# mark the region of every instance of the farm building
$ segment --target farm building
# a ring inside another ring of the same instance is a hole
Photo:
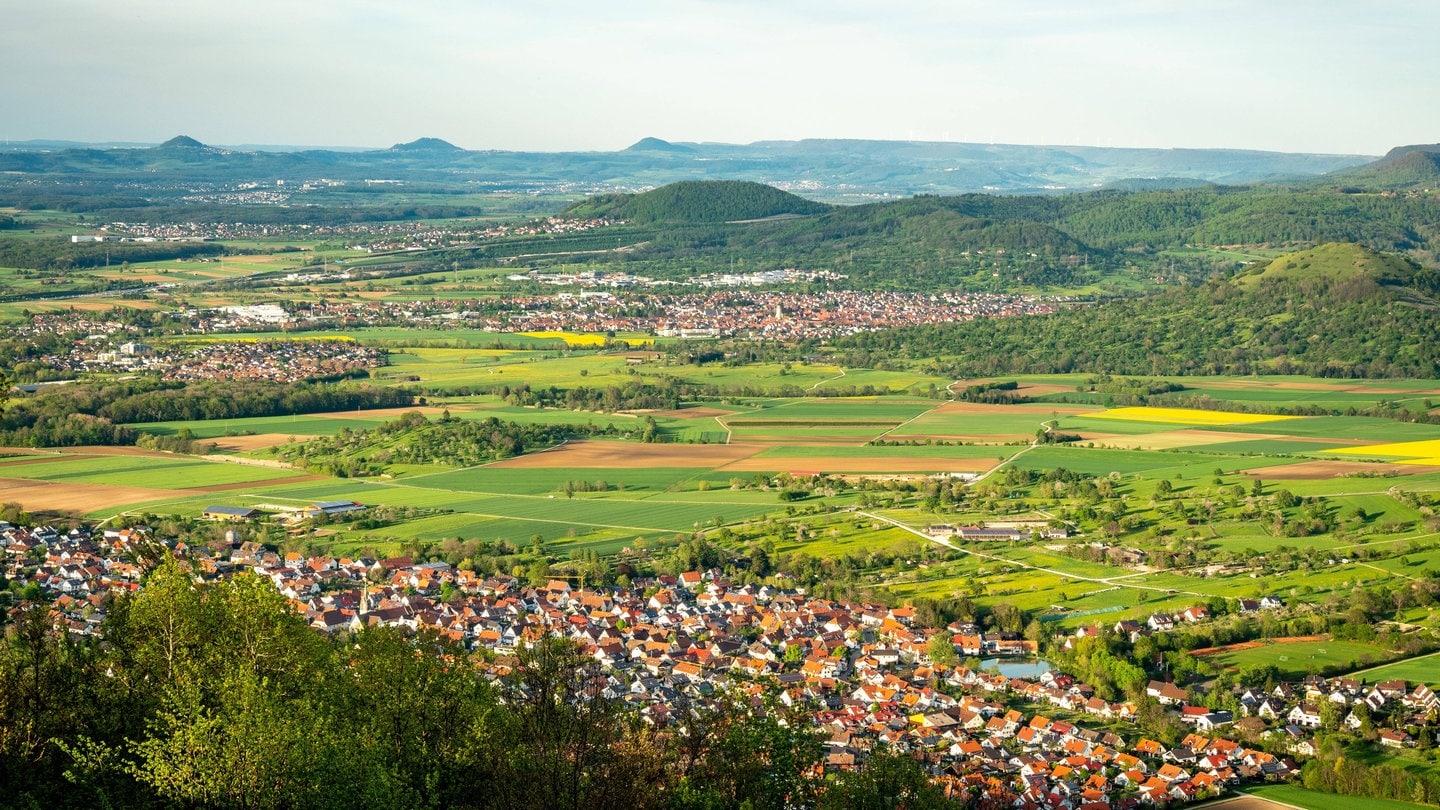
[[[961,538],[968,541],[1020,541],[1028,539],[1038,533],[1043,539],[1064,539],[1069,535],[1065,529],[1047,527],[1043,524],[1013,524],[1015,525],[969,526],[960,526],[957,531]]]
[[[352,501],[337,500],[331,501],[318,502],[306,508],[302,513],[306,517],[313,517],[321,514],[328,515],[337,515],[360,511],[363,511],[366,507],[362,504]]]

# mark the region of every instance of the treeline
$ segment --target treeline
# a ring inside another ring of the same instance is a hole
[[[1197,287],[1186,287],[1139,299],[1117,300],[1054,314],[920,326],[853,335],[834,341],[838,353],[864,352],[873,358],[901,357],[919,361],[937,358],[943,374],[962,377],[1104,371],[1131,376],[1293,374],[1335,378],[1434,378],[1440,375],[1440,343],[1414,340],[1413,335],[1440,334],[1440,315],[1433,308],[1405,305],[1377,288],[1348,299],[1331,296],[1333,289],[1320,279],[1303,286],[1283,280],[1265,281],[1252,293],[1219,279]]]
[[[0,239],[0,266],[53,271],[107,267],[117,268],[125,262],[133,263],[194,258],[204,256],[216,256],[232,252],[223,245],[211,243],[177,243],[167,242],[145,243],[76,243],[60,239]]]
[[[0,806],[13,807],[480,808],[820,808],[949,806],[913,759],[876,752],[866,769],[827,780],[818,776],[824,748],[805,717],[776,703],[722,693],[702,704],[679,700],[685,721],[653,727],[607,691],[597,664],[566,640],[546,639],[510,660],[487,662],[436,636],[408,638],[393,628],[371,628],[333,639],[311,629],[267,580],[248,574],[200,586],[180,564],[166,558],[136,597],[113,597],[103,629],[104,642],[57,635],[43,608],[19,613],[0,645]]]
[[[185,383],[141,379],[94,384],[53,386],[33,395],[11,399],[0,413],[0,444],[27,447],[70,446],[98,444],[127,445],[136,443],[139,434],[123,425],[127,423],[204,420],[286,415],[373,408],[404,407],[415,403],[414,393],[402,388],[306,383],[277,384],[260,381],[212,381]]]
[[[291,415],[344,410],[401,407],[415,404],[415,395],[407,389],[362,385],[353,386],[307,383],[276,384],[259,381],[205,381],[122,396],[100,407],[96,414],[116,422],[143,422],[205,420]]]
[[[1002,381],[998,382],[968,385],[957,394],[957,399],[966,402],[992,404],[1015,404],[1029,401],[1028,397],[1018,392],[1018,381]]]
[[[1380,799],[1387,799],[1416,804],[1435,804],[1440,801],[1440,776],[1421,770],[1386,764],[1371,764],[1342,756],[1331,759],[1315,759],[1305,763],[1302,769],[1303,784],[1308,789],[1349,796]]]
[[[677,409],[682,400],[706,395],[704,387],[686,384],[672,378],[668,378],[658,383],[632,380],[619,385],[605,386],[593,386],[581,385],[571,388],[552,386],[533,386],[529,383],[474,386],[458,386],[431,390],[437,395],[468,396],[474,394],[495,394],[512,406],[560,408],[606,412],[615,412],[625,410],[656,410]]]
[[[577,436],[611,436],[628,437],[639,434],[643,428],[637,424],[628,431],[617,430],[613,424],[602,426],[592,425],[526,424],[502,421],[494,417],[477,420],[453,419],[447,413],[434,423],[419,412],[411,412],[373,429],[352,430],[347,428],[335,436],[314,438],[279,450],[279,458],[309,469],[323,469],[340,478],[382,474],[393,464],[417,465],[438,463],[464,467],[474,466],[516,456],[537,448],[550,447]]]

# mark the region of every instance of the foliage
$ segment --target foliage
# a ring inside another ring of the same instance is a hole
[[[1050,315],[910,327],[884,332],[858,334],[835,342],[837,351],[862,351],[873,357],[936,358],[948,375],[980,377],[1000,374],[1085,372],[1143,375],[1302,373],[1319,377],[1440,377],[1440,348],[1409,336],[1440,331],[1440,317],[1434,308],[1406,305],[1372,279],[1353,275],[1330,277],[1316,273],[1301,279],[1282,276],[1245,287],[1220,280],[1137,299],[1113,301]],[[1362,253],[1363,248],[1348,245],[1341,253]]]
[[[201,420],[299,414],[343,410],[405,406],[414,402],[414,396],[407,389],[308,383],[278,384],[263,382],[223,381],[183,384],[141,379],[47,389],[27,398],[13,400],[0,416],[0,444],[31,447],[105,444],[126,445],[137,442],[137,434],[122,423],[180,420]]]
[[[765,218],[784,214],[799,215],[822,213],[831,208],[753,181],[682,181],[634,196],[616,195],[605,198],[588,200],[571,207],[564,213],[581,218],[604,217],[631,220],[642,223],[672,222],[693,223],[712,223]]]
[[[567,808],[897,806],[885,798],[903,798],[905,807],[935,806],[936,796],[912,761],[881,753],[867,769],[826,786],[816,777],[821,745],[802,715],[772,704],[756,705],[742,692],[693,708],[693,718],[662,733],[606,693],[596,663],[566,639],[546,639],[519,653],[511,675],[492,686],[463,649],[435,636],[407,636],[392,628],[370,628],[332,639],[309,628],[268,581],[249,574],[202,585],[162,548],[160,562],[138,596],[115,598],[104,626],[105,644],[56,637],[42,609],[22,613],[0,644],[0,774],[2,807],[187,806],[323,808],[516,807]]]
[[[392,464],[414,465],[438,463],[462,467],[470,467],[515,456],[536,448],[556,445],[573,436],[613,433],[613,429],[582,425],[503,422],[494,417],[478,420],[441,419],[433,424],[416,410],[368,431],[344,429],[334,437],[318,437],[283,449],[279,457],[309,468],[325,468],[342,477],[382,473]]]

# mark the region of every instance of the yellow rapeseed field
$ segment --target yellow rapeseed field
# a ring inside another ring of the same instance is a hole
[[[1127,407],[1108,410],[1103,412],[1086,414],[1086,418],[1111,419],[1140,422],[1209,426],[1259,423],[1297,418],[1299,417],[1265,414],[1252,414],[1192,409],[1156,407]]]
[[[570,346],[599,346],[604,344],[606,340],[605,335],[554,331],[532,331],[517,333],[523,336],[539,339],[562,339]]]
[[[1440,439],[1358,446],[1326,451],[1331,453],[1372,457],[1400,457],[1396,463],[1440,466]]]

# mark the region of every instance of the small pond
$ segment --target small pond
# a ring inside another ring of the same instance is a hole
[[[1049,662],[1041,659],[1011,659],[987,658],[980,662],[980,671],[989,671],[994,668],[1007,678],[1033,679],[1054,668]]]

